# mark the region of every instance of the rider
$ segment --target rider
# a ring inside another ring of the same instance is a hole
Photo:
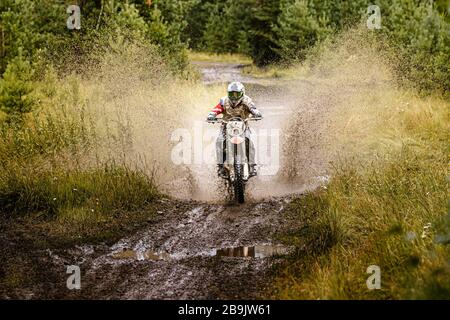
[[[212,121],[216,120],[216,116],[223,113],[223,119],[227,120],[233,117],[239,117],[245,120],[251,115],[254,117],[262,117],[261,113],[255,106],[251,98],[245,95],[245,88],[243,84],[239,82],[231,82],[228,87],[228,96],[221,98],[220,101],[212,110],[208,115],[207,120]],[[219,175],[223,177],[227,175],[224,170],[224,156],[226,131],[226,125],[223,124],[216,142],[216,147],[218,170]],[[254,146],[250,138],[250,134],[249,130],[246,130],[245,134],[247,141],[247,152],[249,156],[250,176],[255,176],[256,172],[255,153]]]

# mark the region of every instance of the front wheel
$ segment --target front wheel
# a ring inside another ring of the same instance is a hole
[[[245,200],[244,195],[245,187],[245,183],[243,177],[243,165],[238,163],[237,162],[234,166],[235,174],[234,187],[234,191],[235,201],[242,204]]]

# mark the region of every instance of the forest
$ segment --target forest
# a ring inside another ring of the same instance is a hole
[[[307,54],[315,45],[356,24],[367,19],[367,0],[352,1],[276,0],[182,0],[116,1],[112,0],[76,1],[81,10],[81,30],[69,30],[66,26],[66,21],[69,17],[66,10],[71,1],[23,0],[4,0],[0,5],[0,71],[2,78],[0,85],[1,110],[6,113],[27,112],[34,107],[31,82],[42,77],[44,69],[50,65],[60,71],[68,73],[68,64],[83,64],[83,59],[91,58],[94,51],[120,50],[120,43],[135,42],[155,47],[156,51],[168,62],[173,73],[182,74],[187,68],[186,50],[203,51],[217,53],[240,53],[250,56],[258,68],[278,63],[289,64],[304,60]],[[399,0],[391,1],[378,0],[373,2],[380,7],[383,27],[376,34],[380,45],[389,47],[401,62],[396,70],[399,80],[426,92],[434,91],[445,94],[449,87],[450,36],[449,15],[446,1]]]

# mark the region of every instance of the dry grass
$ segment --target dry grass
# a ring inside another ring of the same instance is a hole
[[[301,65],[288,66],[276,65],[271,65],[267,67],[261,68],[257,67],[252,64],[243,68],[242,72],[253,77],[258,78],[270,78],[286,80],[292,80],[299,79],[303,78],[306,74],[306,69]]]
[[[251,58],[247,56],[239,54],[220,54],[204,52],[190,51],[188,53],[188,57],[190,61],[207,62],[220,62],[225,63],[246,64],[252,64]]]

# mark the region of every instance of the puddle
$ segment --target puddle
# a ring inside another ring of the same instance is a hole
[[[241,257],[264,258],[279,255],[284,255],[290,252],[287,247],[280,245],[258,245],[256,246],[245,246],[214,249],[209,251],[191,255],[190,257],[199,256],[235,257]],[[142,252],[126,248],[121,251],[116,252],[111,255],[112,259],[121,260],[136,260],[140,261],[147,260],[155,261],[162,260],[176,260],[186,258],[187,254],[170,254],[166,252],[156,252],[151,250],[147,250]]]
[[[283,255],[288,253],[290,251],[285,246],[279,245],[260,245],[258,246],[249,246],[251,247],[246,246],[226,248],[217,249],[215,256],[224,257],[246,257],[263,258],[270,257],[276,255]]]
[[[253,77],[248,77],[242,74],[241,69],[245,66],[244,64],[222,63],[196,62],[193,62],[199,69],[202,75],[203,81],[205,84],[209,84],[235,81],[248,82],[253,80]]]

